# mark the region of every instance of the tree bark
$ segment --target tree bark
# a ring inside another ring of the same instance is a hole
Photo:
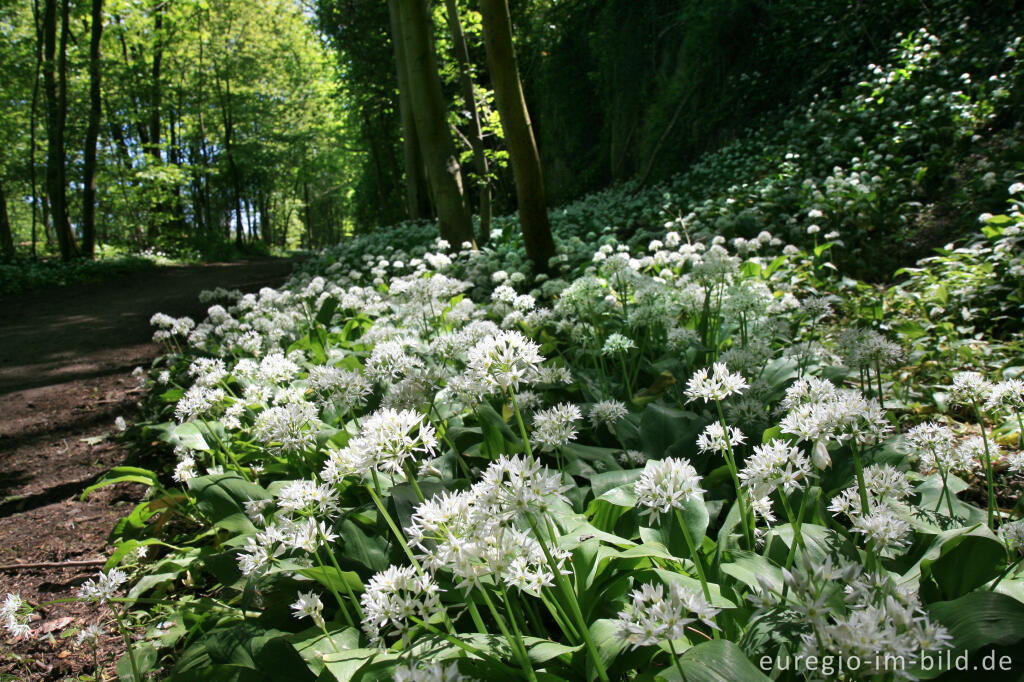
[[[162,98],[163,90],[161,80],[162,74],[163,40],[162,32],[164,7],[166,3],[160,1],[154,8],[154,37],[153,54],[150,73],[149,121],[144,125],[140,122],[140,128],[146,128],[146,134],[140,136],[143,142],[143,151],[145,155],[152,158],[152,163],[161,163],[162,111]],[[154,242],[167,225],[166,217],[170,211],[170,207],[166,199],[162,198],[157,202],[150,220],[149,240]]]
[[[503,126],[516,186],[517,203],[526,253],[537,271],[547,271],[550,257],[555,256],[555,247],[546,208],[545,192],[540,159],[518,72],[512,39],[511,24],[507,0],[480,0],[488,65]]]
[[[456,157],[447,122],[433,39],[433,28],[426,0],[388,0],[397,3],[402,35],[394,37],[403,41],[408,77],[408,88],[421,150],[440,225],[440,235],[455,249],[465,242],[473,243],[472,219],[466,205],[460,166]]]
[[[60,36],[58,49],[57,30],[58,0],[46,0],[43,21],[44,49],[44,86],[46,101],[47,133],[47,190],[54,229],[56,233],[62,259],[67,261],[76,255],[77,250],[69,219],[66,189],[66,170],[65,135],[67,108],[66,83],[66,52],[69,29],[68,24],[69,0],[60,0]]]
[[[37,184],[36,150],[36,136],[40,75],[43,59],[43,39],[38,0],[33,0],[33,21],[36,35],[35,56],[35,65],[30,120],[30,138],[29,167],[31,179],[32,205],[31,238],[31,255],[34,260],[37,256],[37,206],[42,203]]]
[[[7,211],[6,200],[6,196],[3,189],[2,178],[0,178],[0,255],[5,259],[10,260],[14,258],[15,250]]]
[[[478,244],[483,245],[489,241],[491,225],[491,191],[488,166],[484,148],[483,137],[478,107],[474,92],[470,58],[467,45],[458,12],[456,0],[445,0],[447,21],[452,38],[455,55],[459,66],[461,92],[469,122],[468,138],[472,149],[479,193],[479,221]]]
[[[154,20],[154,46],[153,58],[151,66],[151,78],[150,115],[148,125],[148,147],[143,151],[159,160],[160,158],[162,93],[161,81],[163,48],[163,39],[161,34],[163,23],[163,9],[165,2],[156,4]]]
[[[96,185],[97,143],[99,132],[102,103],[101,96],[101,40],[103,28],[102,6],[104,0],[93,0],[91,14],[91,31],[89,65],[90,87],[90,104],[84,153],[83,176],[82,250],[84,255],[90,258],[94,255],[96,239],[95,214],[96,204]]]
[[[405,58],[405,52],[396,2],[389,0],[388,5],[398,87],[398,99],[400,119],[403,136],[402,142],[404,175],[406,194],[406,204],[408,217],[413,220],[430,218],[432,214],[425,169],[409,93],[409,78]]]

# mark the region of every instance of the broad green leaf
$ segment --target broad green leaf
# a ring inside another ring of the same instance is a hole
[[[246,515],[244,505],[249,500],[269,499],[270,495],[266,490],[242,478],[235,472],[203,476],[187,480],[187,485],[197,500],[197,507],[216,526],[238,533],[248,533],[254,531],[255,527]]]
[[[198,450],[209,451],[210,447],[199,425],[195,422],[185,422],[174,427],[168,435],[171,443],[175,445],[181,445],[189,449]]]
[[[620,635],[618,626],[614,619],[599,619],[589,625],[590,633],[601,660],[606,668],[610,668],[618,657],[626,648],[628,644]],[[593,664],[588,658],[587,664],[589,679],[596,677]]]
[[[337,652],[329,653],[323,656],[323,664],[327,671],[331,673],[337,682],[350,682],[363,667],[375,661],[393,661],[399,658],[398,654],[386,653],[379,649],[363,648],[355,648]]]
[[[92,492],[101,488],[119,483],[139,483],[151,487],[160,487],[156,474],[149,470],[136,467],[121,466],[113,468],[104,475],[102,479],[84,489],[79,499],[84,500]]]
[[[314,674],[319,675],[325,668],[324,659],[326,655],[337,651],[358,648],[360,633],[358,629],[350,626],[334,629],[332,624],[327,624],[329,637],[316,627],[311,627],[301,632],[289,635],[288,639],[299,654],[304,660]]]
[[[762,589],[759,577],[776,591],[781,592],[783,582],[781,568],[759,554],[742,550],[731,550],[731,561],[721,563],[720,571],[731,576],[750,588],[760,591]]]
[[[324,587],[330,589],[342,595],[346,594],[346,587],[353,592],[362,592],[364,588],[363,583],[358,574],[352,571],[339,571],[333,566],[318,566],[300,569],[298,573],[304,576],[315,580]]]
[[[127,652],[117,661],[116,668],[120,681],[141,682],[149,678],[148,673],[155,667],[158,657],[156,648],[148,641],[134,644],[132,651],[136,665],[141,676],[141,680],[136,680],[133,671],[131,659]]]
[[[333,296],[328,296],[324,301],[315,317],[316,322],[324,326],[329,326],[331,321],[338,306],[339,300]]]
[[[634,483],[640,477],[643,471],[642,467],[635,469],[611,471],[595,475],[591,479],[591,487],[595,498],[599,498],[608,491],[625,485]]]
[[[680,656],[679,662],[685,676],[685,682],[768,682],[769,678],[744,654],[736,643],[726,640],[716,640],[702,643],[692,647]],[[659,678],[675,682],[681,680],[679,671],[673,666],[659,673]]]
[[[948,629],[953,638],[954,647],[971,651],[987,645],[1009,645],[1024,639],[1024,604],[1011,597],[997,592],[975,591],[951,601],[935,602],[927,606],[929,614]]]

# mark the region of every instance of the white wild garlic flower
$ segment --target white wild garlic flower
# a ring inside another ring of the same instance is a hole
[[[699,499],[704,491],[700,486],[701,480],[694,467],[687,461],[676,458],[667,458],[662,460],[648,461],[644,470],[633,488],[641,506],[646,508],[641,513],[654,517],[669,513],[674,509],[683,509],[691,499]]]

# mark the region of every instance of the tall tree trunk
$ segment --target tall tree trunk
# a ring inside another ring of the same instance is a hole
[[[381,162],[382,153],[368,112],[364,105],[360,110],[369,146],[369,151],[374,170],[378,209],[381,215],[387,215],[390,207],[388,198],[385,189],[385,180]]]
[[[9,260],[14,258],[15,250],[7,211],[6,200],[6,196],[3,189],[2,178],[0,178],[0,256]]]
[[[69,219],[66,189],[65,129],[66,125],[66,52],[69,29],[68,24],[69,0],[60,0],[60,36],[58,49],[57,29],[58,0],[46,0],[43,23],[45,61],[44,86],[46,98],[47,130],[48,134],[46,175],[52,218],[62,258],[66,261],[74,257],[77,250]]]
[[[92,0],[90,52],[89,61],[90,91],[90,104],[84,153],[83,178],[82,247],[83,254],[90,258],[94,256],[96,231],[95,224],[97,145],[100,123],[102,102],[101,97],[101,70],[100,55],[103,26],[102,6],[104,0]]]
[[[146,128],[146,134],[140,136],[143,142],[143,152],[157,164],[161,162],[162,110],[162,98],[163,90],[161,82],[162,71],[163,43],[162,31],[165,2],[158,2],[154,8],[154,35],[153,54],[150,72],[151,80],[149,86],[149,114],[148,121],[144,126],[140,121],[140,128]],[[154,208],[149,227],[149,239],[154,242],[166,225],[166,216],[171,211],[166,199],[161,198]]]
[[[429,198],[425,167],[420,149],[412,105],[410,101],[408,69],[405,60],[405,51],[397,5],[393,0],[389,0],[388,4],[393,48],[395,58],[398,87],[399,112],[403,136],[402,143],[407,212],[409,218],[415,220],[431,217],[431,206]]]
[[[30,138],[29,167],[31,179],[32,205],[31,240],[31,254],[34,260],[37,256],[37,212],[41,203],[41,199],[37,184],[36,151],[36,133],[38,109],[40,72],[42,67],[43,53],[43,39],[38,0],[33,0],[33,20],[36,34],[35,57],[35,65],[30,120]]]
[[[259,200],[259,224],[262,240],[268,247],[272,245],[274,240],[273,227],[273,223],[271,219],[271,201],[268,193],[263,193]]]
[[[491,225],[491,191],[487,159],[485,153],[479,113],[474,91],[469,53],[458,12],[456,0],[445,0],[447,21],[452,38],[455,55],[459,66],[461,92],[469,121],[468,138],[472,149],[479,193],[479,221],[478,244],[483,245],[489,241]]]
[[[480,0],[488,65],[508,148],[515,181],[519,214],[526,253],[537,271],[547,271],[550,257],[555,256],[555,247],[546,208],[545,193],[541,163],[519,76],[512,40],[511,25],[507,0]]]
[[[42,222],[45,241],[47,249],[51,249],[55,243],[56,239],[53,233],[52,222],[50,212],[50,204],[48,194],[44,191],[40,197]]]
[[[312,214],[309,187],[309,183],[304,183],[303,188],[305,212],[306,234],[306,247],[312,249],[314,244],[313,239]]]
[[[151,66],[150,101],[150,108],[148,126],[148,148],[143,151],[160,160],[162,91],[161,80],[163,49],[163,39],[161,34],[163,23],[163,10],[165,3],[157,3],[154,12],[154,37],[153,57]]]
[[[410,99],[414,109],[415,124],[440,225],[440,236],[457,249],[465,242],[473,243],[472,219],[466,205],[460,168],[448,128],[433,39],[433,27],[426,0],[388,0],[397,3],[401,37],[405,51]]]

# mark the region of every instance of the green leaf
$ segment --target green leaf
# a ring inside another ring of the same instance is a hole
[[[970,527],[953,529],[939,533],[921,557],[903,576],[904,583],[917,578],[920,582],[922,594],[926,601],[934,601],[954,599],[963,595],[994,578],[999,572],[999,563],[1005,560],[1005,548],[986,526],[978,524]]]
[[[954,545],[950,550],[944,545],[940,557],[930,563],[930,571],[941,594],[947,598],[956,598],[966,594],[995,578],[999,573],[999,564],[1006,558],[1006,550],[997,539],[970,534],[951,541],[946,545]],[[929,561],[923,564],[928,567]]]
[[[350,519],[346,519],[339,524],[338,531],[344,544],[343,555],[339,555],[339,562],[344,566],[351,562],[360,564],[373,571],[384,571],[390,564],[387,554],[388,543],[387,538],[377,534],[369,535],[358,525]]]
[[[761,590],[761,583],[758,579],[758,576],[776,591],[781,592],[782,588],[782,577],[781,568],[759,554],[743,550],[731,550],[732,560],[721,564],[720,570],[738,580],[752,589]]]
[[[168,434],[168,440],[175,445],[181,445],[190,449],[208,451],[210,448],[199,425],[195,422],[186,422],[174,427]]]
[[[339,302],[337,298],[333,296],[328,296],[324,301],[315,317],[315,321],[324,326],[329,326],[330,322],[333,317]]]
[[[531,661],[538,664],[543,663],[562,656],[567,656],[575,652],[582,650],[584,645],[571,646],[537,638],[529,637],[525,637],[524,642],[528,647],[528,653]]]
[[[242,478],[235,472],[203,476],[189,479],[187,485],[197,500],[197,507],[214,525],[238,533],[247,533],[255,531],[255,527],[245,513],[244,503],[250,500],[270,499],[270,495],[262,488]]]
[[[346,594],[346,584],[352,592],[362,592],[364,588],[363,583],[358,574],[352,571],[339,571],[333,566],[318,566],[297,570],[299,574],[317,581],[321,585],[342,595]]]
[[[200,644],[206,655],[206,660],[213,664],[225,664],[257,671],[263,676],[271,679],[301,682],[315,678],[289,640],[289,634],[254,623],[247,622],[214,629],[203,637]],[[207,666],[202,657],[198,657],[193,665],[200,669]],[[175,672],[187,672],[179,669]]]
[[[676,443],[680,442],[692,446],[702,425],[697,415],[659,402],[652,402],[646,406],[641,416],[640,431],[643,452],[649,457],[659,459]]]
[[[153,645],[148,642],[133,645],[132,652],[142,680],[136,680],[133,671],[130,658],[127,652],[117,661],[116,670],[120,679],[125,681],[138,682],[148,679],[147,673],[155,667],[158,658],[157,651]]]
[[[328,623],[328,632],[330,636],[324,634],[319,628],[313,627],[298,633],[288,636],[289,641],[306,663],[314,674],[320,675],[325,668],[324,659],[326,655],[337,651],[358,648],[360,634],[358,629],[350,626],[339,629],[332,629]]]
[[[679,659],[679,663],[685,677],[685,682],[734,682],[742,680],[744,682],[768,682],[769,678],[750,661],[737,644],[728,640],[717,640],[700,643],[686,651]],[[659,674],[660,678],[673,681],[682,680],[678,669],[673,666]]]
[[[378,649],[364,648],[355,648],[339,652],[329,653],[323,656],[324,667],[329,671],[338,682],[350,682],[364,666],[376,661],[392,661],[398,659],[398,655],[384,652]]]
[[[956,648],[971,651],[987,645],[1009,645],[1024,639],[1024,604],[1006,595],[994,592],[976,591],[953,600],[933,603],[927,606],[929,613],[949,630]]]
[[[627,646],[627,642],[620,636],[618,627],[614,619],[599,619],[589,625],[590,633],[599,656],[606,668],[610,668],[616,659]],[[596,675],[593,663],[588,657],[587,663],[588,673],[588,679],[593,679]]]
[[[595,475],[590,480],[593,493],[596,498],[601,498],[606,492],[626,485],[635,483],[643,473],[643,469],[637,468],[638,469],[620,470],[612,471]]]
[[[152,487],[160,487],[156,473],[149,470],[135,467],[119,466],[112,469],[100,480],[84,489],[79,499],[84,500],[90,494],[98,489],[119,483],[138,483]]]

